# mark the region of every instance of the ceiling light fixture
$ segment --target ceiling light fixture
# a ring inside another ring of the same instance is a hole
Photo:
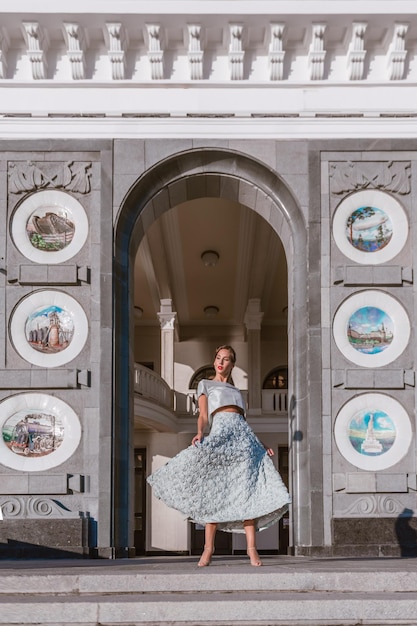
[[[216,251],[210,250],[205,250],[201,255],[201,259],[203,263],[206,267],[212,267],[216,266],[219,260],[219,255]]]
[[[214,317],[219,313],[219,309],[217,306],[213,305],[209,305],[204,308],[204,313],[206,316],[207,317]]]

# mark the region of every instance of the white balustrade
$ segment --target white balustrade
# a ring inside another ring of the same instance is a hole
[[[287,390],[283,390],[279,391],[274,389],[262,389],[262,408],[263,412],[267,413],[282,414],[286,414],[288,410],[288,395]]]
[[[135,362],[135,368],[134,391],[144,398],[171,409],[173,408],[173,392],[165,381],[155,372]]]

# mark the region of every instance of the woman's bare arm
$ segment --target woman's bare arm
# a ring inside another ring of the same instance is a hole
[[[198,397],[199,415],[197,423],[197,435],[192,439],[192,443],[194,446],[197,442],[201,442],[204,436],[204,433],[208,423],[208,402],[207,397],[203,394]]]

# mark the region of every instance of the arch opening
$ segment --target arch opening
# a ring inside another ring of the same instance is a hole
[[[134,268],[137,250],[142,248],[153,228],[164,229],[172,239],[173,215],[179,208],[195,210],[196,205],[207,202],[221,210],[235,205],[241,213],[246,212],[246,223],[241,228],[250,232],[254,222],[267,224],[277,241],[281,242],[288,264],[288,366],[291,373],[288,393],[291,399],[289,403],[292,412],[289,416],[290,430],[302,431],[305,427],[306,414],[303,405],[304,394],[299,389],[306,389],[306,365],[300,345],[300,337],[305,337],[306,275],[306,261],[305,230],[301,214],[290,192],[276,174],[261,164],[243,155],[219,150],[198,150],[176,155],[159,164],[143,175],[127,195],[119,213],[116,236],[115,267],[116,271],[115,324],[116,357],[115,374],[116,413],[114,439],[114,492],[117,496],[115,504],[114,541],[116,546],[128,546],[130,533],[128,519],[131,514],[132,487],[126,479],[129,472],[129,460],[134,439],[134,402],[133,398],[135,349],[130,337],[134,336],[133,316],[129,314],[134,305],[144,311],[140,302],[135,301],[136,295],[133,287],[135,280]],[[299,477],[296,457],[292,465],[297,477],[291,484],[294,506],[294,526],[293,541],[299,541],[296,530],[299,526],[300,496],[297,492]],[[170,291],[157,290],[161,300],[169,300]],[[211,252],[215,251],[216,245],[201,246]],[[297,458],[303,445],[302,440],[297,443]],[[119,333],[120,328],[129,329],[129,333]],[[204,365],[209,361],[205,357],[200,363]],[[268,371],[279,364],[274,362]],[[200,257],[205,250],[198,249]],[[287,312],[287,303],[281,309]],[[181,245],[181,238],[175,243]],[[210,301],[207,306],[216,305]]]

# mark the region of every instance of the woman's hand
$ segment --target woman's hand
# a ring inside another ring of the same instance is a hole
[[[194,436],[191,443],[195,446],[201,443],[203,439],[203,435],[202,434],[198,434]]]
[[[271,457],[275,454],[273,449],[269,447],[268,447],[262,442],[261,442],[268,456]]]

